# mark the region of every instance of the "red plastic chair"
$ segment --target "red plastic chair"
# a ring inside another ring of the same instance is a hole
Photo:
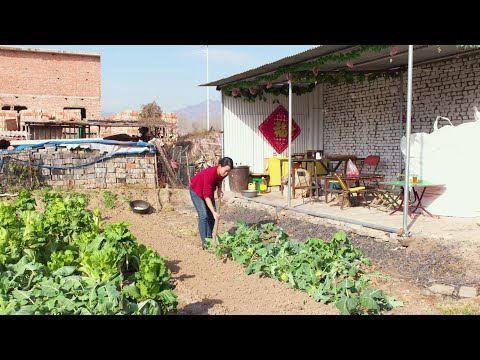
[[[359,170],[360,174],[365,175],[376,175],[376,171],[380,161],[380,156],[374,155],[368,155],[363,161]],[[361,181],[365,187],[366,185],[365,181]],[[376,187],[378,186],[373,186]]]
[[[367,170],[369,174],[375,174],[375,173],[380,161],[380,156],[374,155],[370,155],[365,158],[359,171],[361,172],[363,171],[365,166],[368,166]],[[373,170],[371,170],[372,168],[373,166]]]

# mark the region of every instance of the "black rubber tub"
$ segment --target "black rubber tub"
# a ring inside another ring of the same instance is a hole
[[[147,202],[142,200],[134,200],[130,202],[130,206],[133,212],[141,214],[145,214],[149,212],[150,208],[151,205]]]

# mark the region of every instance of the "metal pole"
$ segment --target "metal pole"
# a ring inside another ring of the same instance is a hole
[[[402,173],[403,157],[400,146],[402,135],[403,137],[403,100],[404,102],[403,93],[403,72],[401,72],[400,75],[400,83],[399,87],[400,89],[399,93],[400,97],[400,104],[399,108],[400,118],[400,141],[399,146],[400,150],[399,173],[400,175]]]
[[[409,208],[409,187],[410,148],[411,121],[411,112],[412,90],[412,81],[413,59],[413,45],[409,45],[408,60],[408,72],[407,95],[407,107],[406,130],[406,145],[405,168],[404,191],[403,220],[403,226],[402,228],[404,233],[407,233],[407,220]]]
[[[209,111],[209,86],[207,86],[207,124],[207,132],[210,128]],[[209,72],[208,49],[208,45],[206,45],[206,49],[207,69],[207,83],[208,85]]]
[[[221,145],[221,156],[222,158],[225,157],[224,148],[225,144],[224,143],[224,108],[223,110],[224,103],[224,99],[223,90],[221,90],[221,114],[220,127]]]
[[[288,177],[288,190],[287,194],[288,198],[288,206],[290,209],[291,205],[291,143],[292,131],[291,133],[292,125],[292,81],[291,79],[288,81],[289,85],[289,100],[288,121],[288,172],[287,170]]]
[[[224,111],[223,106],[224,108],[224,99],[223,90],[221,90],[221,113],[220,126],[221,146],[221,158],[225,157],[225,153],[224,150],[225,146],[224,133]],[[227,186],[225,181],[222,181],[222,191],[225,191]]]

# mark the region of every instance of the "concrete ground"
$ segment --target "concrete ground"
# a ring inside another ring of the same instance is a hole
[[[304,202],[301,198],[291,199],[291,206],[294,210],[309,211],[317,213],[319,217],[335,218],[349,222],[364,222],[375,225],[383,227],[401,230],[403,224],[403,212],[399,211],[392,215],[389,215],[390,211],[382,210],[372,207],[355,206],[349,207],[345,207],[341,210],[338,201],[329,199],[327,205],[323,196],[318,201],[315,197],[311,199],[307,197]],[[424,212],[418,210],[412,218],[408,217],[407,226],[411,236],[424,237],[441,240],[454,240],[460,237],[464,240],[480,241],[480,217],[470,218],[464,218],[440,216],[431,217]],[[226,198],[236,197],[254,202],[258,202],[268,205],[283,206],[287,206],[287,197],[281,195],[280,191],[273,188],[270,192],[258,195],[251,199],[246,198],[239,193],[229,192],[225,193]]]

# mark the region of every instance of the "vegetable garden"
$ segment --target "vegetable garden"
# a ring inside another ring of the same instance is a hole
[[[174,286],[170,281],[170,273],[162,257],[148,246],[138,244],[124,221],[103,226],[99,210],[89,211],[85,209],[88,202],[87,196],[73,193],[61,194],[47,191],[43,196],[44,212],[37,211],[36,201],[28,191],[22,191],[14,203],[0,202],[0,314],[166,314],[176,311],[177,298],[173,291]]]
[[[382,290],[367,287],[371,276],[364,270],[371,262],[363,256],[361,252],[353,247],[343,231],[337,232],[329,242],[314,238],[309,238],[303,243],[290,240],[281,228],[271,223],[249,226],[243,221],[239,221],[233,235],[227,232],[218,236],[218,245],[212,248],[212,239],[207,239],[207,248],[214,250],[218,258],[228,257],[246,266],[245,270],[247,274],[255,273],[263,276],[267,276],[287,283],[291,286],[305,291],[316,300],[328,303],[333,301],[341,314],[377,314],[383,310],[389,310],[403,304],[392,297],[388,298]]]
[[[30,192],[22,191],[15,202],[0,202],[0,314],[167,314],[176,312],[178,304],[170,272],[161,256],[148,245],[139,244],[124,221],[104,225],[99,209],[87,210],[89,196],[77,193],[46,191],[40,192],[43,206],[39,206]],[[403,304],[378,289],[368,287],[369,280],[379,274],[369,272],[370,261],[354,248],[343,231],[337,232],[329,242],[311,237],[302,242],[291,240],[281,228],[273,223],[250,225],[238,220],[235,228],[218,236],[219,245],[213,248],[207,238],[207,248],[214,251],[218,258],[230,258],[244,266],[246,274],[256,274],[278,280],[306,293],[317,301],[335,304],[341,314],[378,314]],[[106,208],[111,209],[117,198],[110,196]]]

